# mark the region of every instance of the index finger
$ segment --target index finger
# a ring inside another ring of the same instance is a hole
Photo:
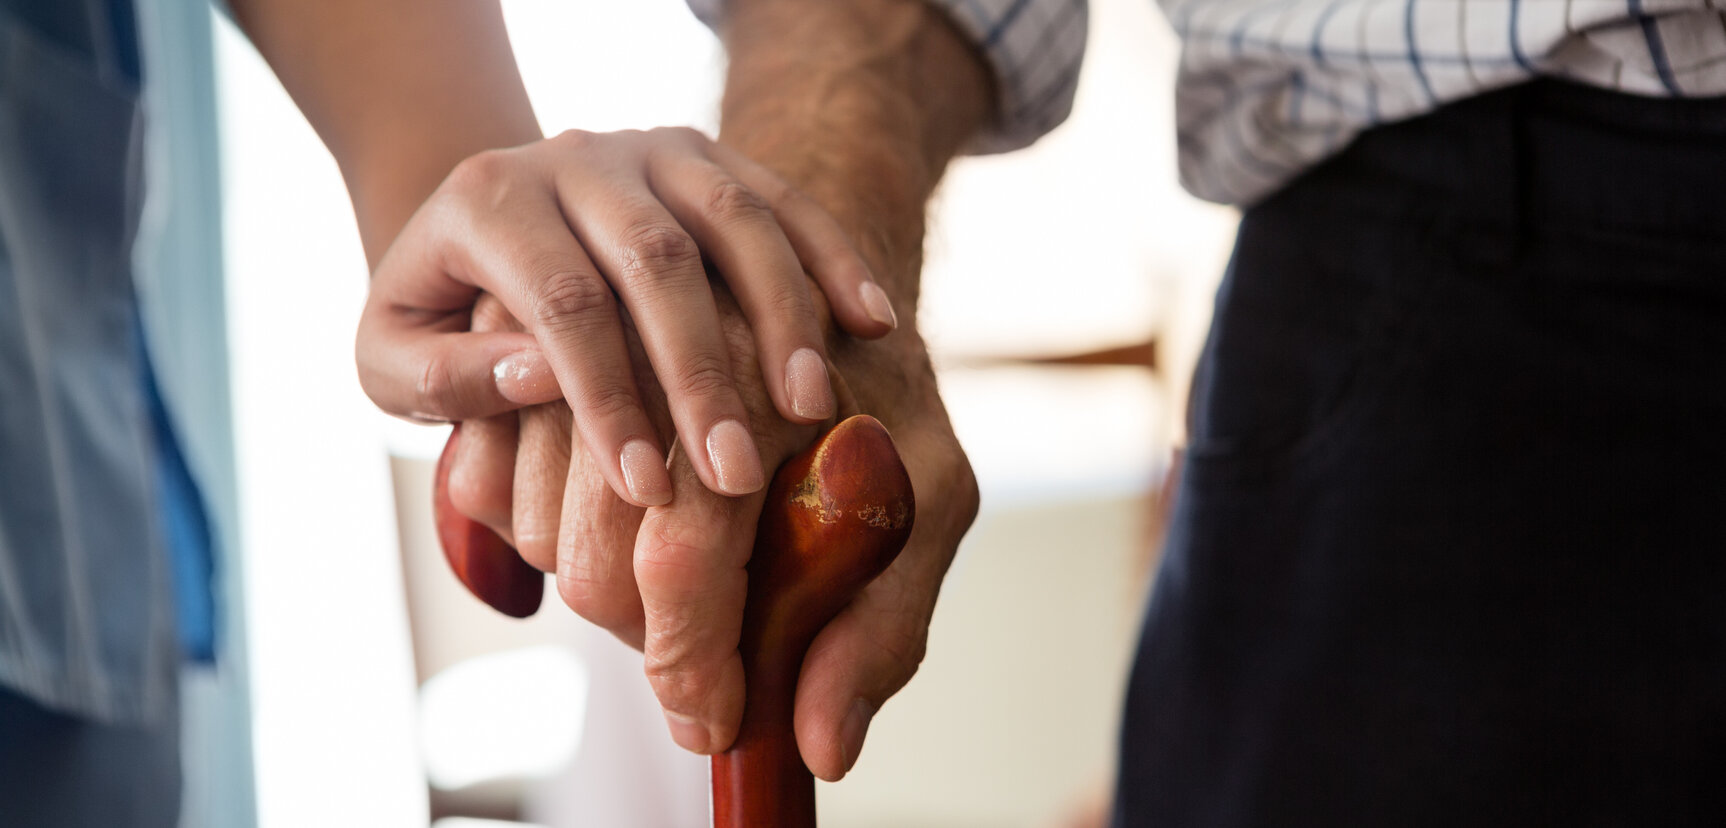
[[[640,591],[645,623],[644,652],[646,674],[664,711],[674,741],[695,753],[714,753],[733,742],[742,718],[744,695],[743,667],[738,651],[747,582],[745,567],[749,558],[764,492],[738,498],[719,495],[706,488],[680,451],[672,467],[673,497],[669,505],[649,509],[641,523],[634,554],[634,575]]]

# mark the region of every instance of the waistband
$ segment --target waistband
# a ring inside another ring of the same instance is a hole
[[[1438,219],[1491,226],[1640,235],[1726,243],[1726,97],[1698,99],[1647,98],[1544,78],[1469,99],[1414,119],[1369,130],[1336,157],[1308,172],[1268,202],[1296,200],[1302,209],[1336,209],[1397,220]]]

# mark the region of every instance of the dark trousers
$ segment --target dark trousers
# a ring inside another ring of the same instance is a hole
[[[178,824],[182,794],[178,716],[171,716],[146,725],[108,725],[62,714],[42,707],[27,698],[0,688],[0,826],[7,828],[173,828]]]
[[[1127,695],[1116,819],[1118,826],[1720,825],[1726,818],[1726,409],[1726,100],[1660,102],[1542,81],[1482,97],[1364,135],[1347,151],[1247,212],[1194,387],[1189,458]]]

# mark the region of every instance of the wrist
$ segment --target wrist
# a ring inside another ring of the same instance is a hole
[[[832,142],[859,136],[869,140],[851,142],[858,147],[878,145],[881,138],[901,143],[897,157],[920,162],[915,168],[926,196],[946,165],[993,114],[993,78],[982,55],[944,14],[922,0],[730,0],[721,33],[731,59],[722,109],[726,130],[767,122],[780,136],[802,124],[847,128],[804,136]]]
[[[414,214],[462,161],[481,152],[518,146],[538,140],[543,136],[531,119],[514,112],[517,117],[498,117],[479,125],[430,131],[430,135],[414,140],[407,135],[383,134],[337,155],[369,263],[375,267],[384,252]]]
[[[770,168],[830,212],[849,233],[893,300],[902,321],[914,318],[924,230],[925,206],[946,166],[986,119],[994,97],[984,60],[943,15],[920,0],[731,0],[722,33],[732,60],[722,110],[721,140]]]

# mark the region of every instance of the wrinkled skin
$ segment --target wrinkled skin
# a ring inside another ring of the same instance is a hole
[[[640,509],[617,498],[579,444],[568,408],[559,401],[464,425],[464,446],[451,477],[451,492],[457,507],[510,539],[532,566],[556,574],[558,593],[572,610],[646,654],[646,673],[679,743],[700,753],[721,751],[735,737],[743,702],[742,667],[736,651],[746,585],[744,574],[763,494],[730,499],[704,488],[681,450],[672,452],[673,500],[668,506]],[[918,521],[904,553],[817,637],[805,662],[797,697],[796,728],[805,761],[820,778],[837,780],[854,764],[871,715],[914,674],[925,652],[928,624],[941,579],[977,508],[976,484],[926,375],[927,361],[904,358],[907,350],[922,354],[920,343],[864,342],[830,334],[840,418],[859,411],[877,416],[890,430],[909,468],[919,506]],[[820,426],[795,425],[778,416],[763,384],[751,328],[723,286],[714,285],[733,372],[768,470],[814,439]],[[626,321],[639,386],[658,427],[669,441],[670,425],[661,392]],[[499,304],[482,297],[472,320],[476,331],[515,327]],[[868,375],[869,383],[848,383],[849,375]],[[870,399],[852,392],[855,387],[874,391]]]

